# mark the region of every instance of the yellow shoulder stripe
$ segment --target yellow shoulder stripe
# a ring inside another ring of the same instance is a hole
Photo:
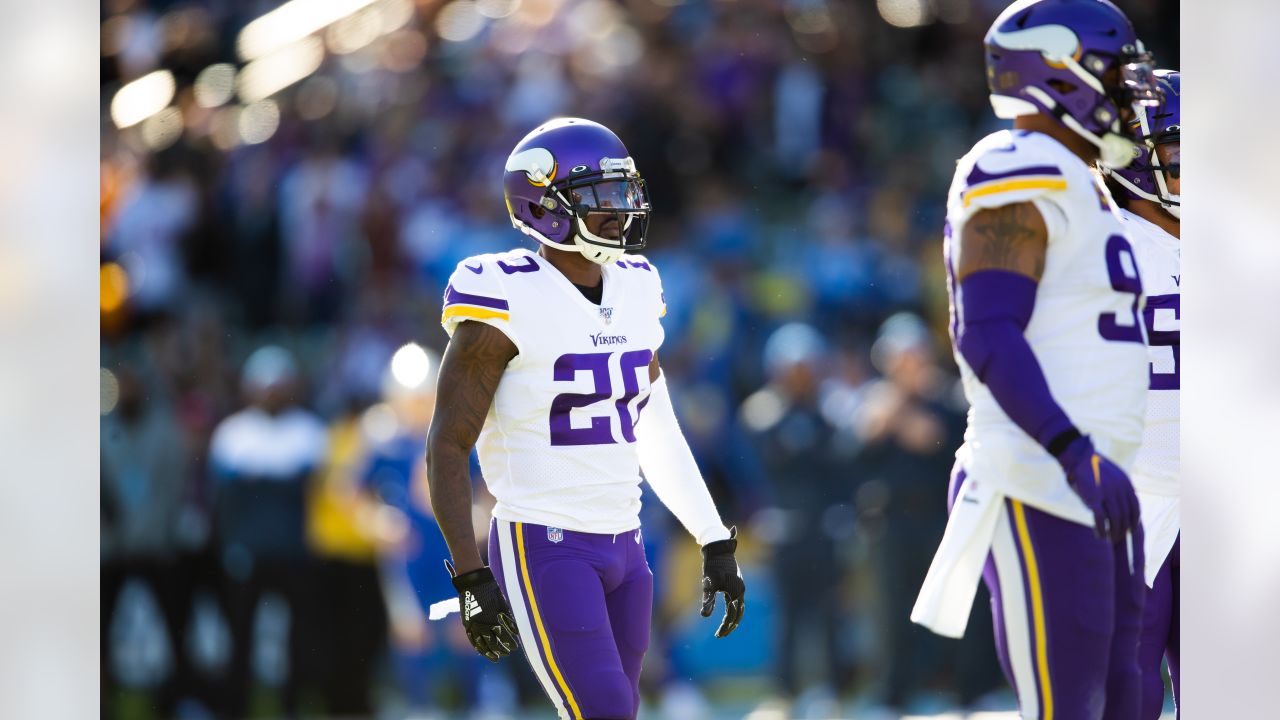
[[[984,184],[973,187],[963,193],[963,207],[968,207],[975,198],[1007,192],[1026,190],[1066,190],[1068,181],[1060,177],[1031,177],[1029,178],[1021,178]]]
[[[464,305],[452,305],[445,308],[440,321],[444,322],[452,318],[475,319],[491,319],[510,320],[509,312],[480,307]]]

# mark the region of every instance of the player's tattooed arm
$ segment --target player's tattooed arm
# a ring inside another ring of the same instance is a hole
[[[472,516],[472,491],[469,466],[469,458],[493,401],[501,377],[508,363],[518,353],[515,345],[501,330],[480,322],[464,321],[455,330],[444,354],[438,380],[435,411],[427,443],[427,474],[433,511],[450,550],[457,573],[465,573],[483,566],[476,544]]]
[[[965,223],[961,239],[959,263],[956,269],[957,281],[962,280],[971,273],[989,269],[1009,271],[1024,275],[1038,282],[1044,269],[1048,238],[1048,231],[1040,211],[1032,203],[1024,202],[979,211]]]

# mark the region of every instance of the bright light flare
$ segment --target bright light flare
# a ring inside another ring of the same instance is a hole
[[[143,142],[151,152],[162,150],[174,144],[180,136],[183,130],[183,116],[178,107],[168,107],[144,121],[141,126]]]
[[[484,16],[491,19],[499,19],[507,17],[516,11],[521,4],[521,0],[477,0],[477,11]]]
[[[264,142],[270,138],[278,129],[280,118],[279,108],[275,102],[270,100],[263,100],[253,103],[244,108],[238,116],[238,127],[240,138],[245,144],[256,144]]]
[[[100,368],[100,414],[105,416],[113,411],[118,404],[120,392],[118,379],[112,371],[106,368]]]
[[[877,0],[877,8],[882,18],[888,23],[896,27],[908,28],[922,26],[930,21],[930,11],[926,0]]]
[[[172,73],[167,70],[158,70],[137,79],[123,86],[112,99],[110,113],[114,124],[119,128],[123,129],[137,124],[166,108],[174,96],[176,85]]]
[[[425,349],[419,345],[411,342],[403,346],[393,355],[390,365],[390,372],[396,383],[407,389],[418,389],[429,380],[432,373],[432,359]]]
[[[113,262],[109,262],[100,266],[100,306],[101,312],[107,314],[117,311],[124,305],[130,294],[130,287],[128,275],[122,266]]]
[[[241,32],[237,39],[237,51],[242,60],[254,60],[268,55],[292,44],[372,4],[375,0],[291,0],[249,23]]]
[[[218,107],[229,102],[235,92],[236,69],[233,65],[226,63],[219,63],[208,66],[200,72],[195,81],[194,92],[196,101],[201,107],[210,108]]]
[[[324,45],[318,38],[310,37],[287,47],[269,56],[253,61],[241,71],[238,82],[238,94],[245,103],[253,103],[264,99],[309,76],[319,68],[324,58]]]
[[[485,26],[487,18],[480,14],[474,0],[455,0],[440,11],[436,19],[436,30],[442,39],[452,42],[465,42],[475,37]]]

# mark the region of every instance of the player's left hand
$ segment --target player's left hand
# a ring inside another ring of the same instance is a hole
[[[725,637],[738,627],[744,614],[745,602],[745,585],[735,559],[737,529],[732,527],[729,539],[709,543],[702,547],[703,568],[701,616],[709,618],[714,610],[717,593],[724,593],[725,615],[714,637]]]

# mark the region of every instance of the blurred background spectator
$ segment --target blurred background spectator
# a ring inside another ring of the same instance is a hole
[[[268,716],[286,710],[322,714],[476,709],[501,715],[538,696],[519,662],[489,667],[457,642],[455,623],[423,622],[426,605],[448,596],[441,538],[415,482],[426,420],[383,386],[406,346],[436,358],[447,340],[438,323],[443,283],[461,258],[526,242],[507,222],[498,181],[509,148],[532,127],[555,114],[585,115],[618,131],[648,182],[656,213],[646,254],[661,267],[669,306],[663,359],[689,440],[724,515],[743,529],[743,567],[753,594],[747,622],[731,639],[713,642],[694,612],[697,551],[659,505],[648,503],[645,538],[660,597],[645,681],[646,707],[672,718],[754,709],[772,692],[789,700],[815,689],[794,711],[826,706],[924,708],[971,702],[1000,681],[982,625],[971,627],[975,648],[922,635],[904,620],[945,516],[945,490],[961,412],[953,397],[939,231],[955,159],[998,124],[988,108],[980,39],[1005,0],[123,0],[102,2],[101,259],[104,717]],[[1178,7],[1175,0],[1120,0],[1163,66],[1178,65]],[[803,357],[771,362],[765,341],[796,321],[822,338]],[[821,575],[824,605],[798,605],[794,578]],[[900,310],[918,315],[910,330],[877,329]],[[814,432],[807,443],[788,439],[788,415]],[[477,517],[489,502],[477,472]]]

